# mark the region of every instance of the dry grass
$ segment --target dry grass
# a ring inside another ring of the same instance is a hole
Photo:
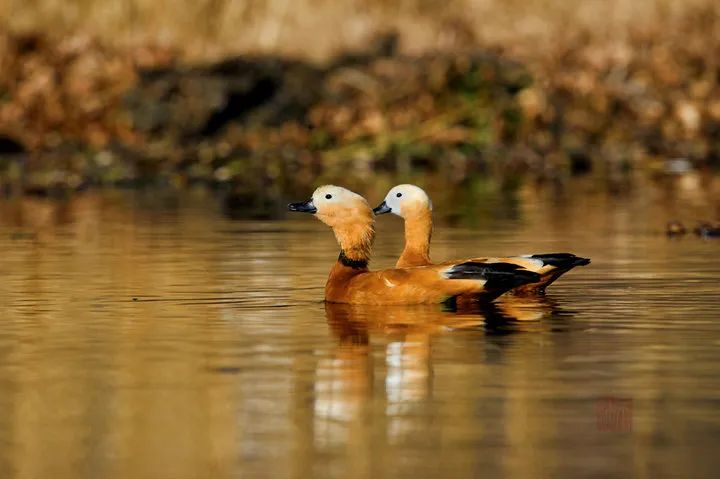
[[[475,45],[499,45],[521,56],[543,55],[574,32],[582,31],[602,41],[624,42],[631,29],[660,28],[671,32],[675,21],[689,9],[705,6],[707,12],[717,15],[720,8],[715,0],[588,0],[580,1],[556,0],[279,0],[0,0],[0,25],[15,31],[38,31],[63,37],[80,33],[99,38],[111,46],[126,47],[145,45],[158,45],[175,49],[185,58],[209,60],[237,53],[272,53],[321,61],[339,51],[359,47],[377,32],[392,29],[400,32],[404,51],[411,53],[430,50],[458,49]]]
[[[499,57],[516,59],[530,70],[535,81],[512,99],[520,114],[514,138],[503,138],[501,121],[489,123],[487,136],[494,146],[517,147],[542,168],[561,170],[571,156],[580,153],[618,170],[634,164],[649,164],[668,157],[681,157],[720,165],[720,4],[717,0],[369,0],[0,0],[0,133],[19,140],[31,150],[49,150],[69,140],[100,149],[117,140],[126,145],[144,144],[122,105],[125,91],[137,84],[137,69],[151,65],[172,65],[178,59],[188,62],[211,61],[246,53],[272,54],[321,62],[342,51],[363,50],[379,32],[397,31],[401,52],[413,55],[430,51],[451,52],[443,58],[463,62],[463,51],[501,50]],[[409,106],[362,98],[336,105],[316,104],[309,119],[296,118],[280,128],[242,134],[256,135],[267,144],[276,136],[280,145],[288,142],[283,132],[309,137],[304,125],[319,115],[328,120],[314,126],[331,136],[338,118],[350,118],[350,125],[342,124],[336,140],[344,156],[351,149],[363,149],[365,157],[375,159],[391,131],[397,143],[439,142],[462,144],[468,135],[466,122],[448,117],[445,103],[423,118],[421,109],[427,88],[414,88],[405,73],[376,83],[405,89]],[[392,121],[409,113],[418,116],[428,128],[404,129]],[[427,77],[426,64],[419,60],[417,79]],[[503,108],[494,94],[490,106],[495,115]],[[377,64],[370,63],[362,73],[372,75]],[[302,144],[300,150],[306,153],[316,147]]]

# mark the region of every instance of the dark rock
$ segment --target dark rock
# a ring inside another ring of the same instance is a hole
[[[308,109],[317,99],[317,85],[322,84],[322,71],[318,68],[299,62],[295,62],[272,57],[249,57],[229,59],[212,65],[176,70],[150,70],[141,73],[139,84],[127,94],[125,103],[133,118],[135,126],[146,133],[182,143],[216,135],[231,124],[245,125],[252,124],[279,125],[286,121],[304,117]]]
[[[11,137],[7,136],[0,135],[0,155],[13,155],[26,153],[27,151],[24,145],[17,140]]]

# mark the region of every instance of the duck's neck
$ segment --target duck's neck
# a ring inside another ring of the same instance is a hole
[[[348,258],[344,251],[340,251],[338,259],[331,269],[326,286],[326,299],[334,302],[338,294],[342,295],[346,288],[347,282],[355,276],[368,271],[368,260],[355,260]]]
[[[396,265],[398,267],[405,267],[429,265],[432,264],[429,255],[429,248],[433,227],[431,210],[425,209],[406,216],[404,221],[405,229],[405,247]]]
[[[333,227],[333,231],[341,250],[340,256],[338,261],[349,267],[355,267],[363,263],[366,268],[369,261],[372,247],[375,235],[372,219],[371,217],[365,221],[357,221],[340,224]]]
[[[375,234],[372,219],[364,222],[354,222],[346,224],[337,225],[333,227],[333,231],[340,246],[341,250],[333,272],[343,272],[346,274],[357,274],[358,272],[367,271],[372,246]]]

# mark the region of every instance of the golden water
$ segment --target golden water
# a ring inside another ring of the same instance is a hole
[[[522,301],[508,299],[475,314],[457,314],[437,307],[375,308],[324,305],[322,299],[325,275],[338,254],[330,231],[307,215],[266,222],[232,221],[223,217],[216,203],[202,193],[160,197],[138,193],[86,193],[64,202],[28,198],[0,201],[0,478],[80,478],[381,477],[715,477],[720,461],[716,446],[720,440],[720,242],[688,237],[675,241],[663,236],[666,219],[712,217],[715,195],[680,189],[670,197],[659,187],[619,197],[590,193],[583,184],[565,196],[523,188],[515,205],[502,200],[478,202],[472,191],[457,191],[438,198],[435,209],[453,213],[435,229],[433,258],[567,251],[592,258],[593,264],[565,275],[542,300]],[[381,217],[374,267],[390,266],[401,248],[399,219]]]

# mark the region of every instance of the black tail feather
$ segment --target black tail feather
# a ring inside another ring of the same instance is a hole
[[[569,269],[578,266],[583,266],[588,264],[592,261],[588,258],[579,257],[570,253],[548,253],[546,254],[539,254],[531,255],[530,258],[540,260],[547,264],[563,269]]]
[[[507,290],[522,285],[539,281],[541,275],[527,270],[517,265],[509,263],[492,263],[472,262],[472,261],[455,265],[444,274],[449,279],[471,279],[486,280],[485,288],[489,290]]]

